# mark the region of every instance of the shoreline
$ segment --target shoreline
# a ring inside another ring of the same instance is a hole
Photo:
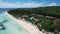
[[[44,34],[42,32],[37,29],[39,28],[35,28],[37,27],[31,24],[32,23],[27,23],[26,21],[21,19],[19,20],[14,17],[6,12],[5,13],[6,15],[12,19],[19,25],[23,27],[29,34]]]

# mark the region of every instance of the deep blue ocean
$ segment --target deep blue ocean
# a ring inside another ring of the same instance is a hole
[[[0,14],[4,13],[6,11],[16,9],[14,8],[0,8]]]

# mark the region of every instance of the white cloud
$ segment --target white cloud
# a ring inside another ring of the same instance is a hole
[[[21,2],[16,2],[16,4],[21,4]]]
[[[57,3],[53,3],[46,5],[43,4],[45,3],[41,3],[31,2],[25,2],[27,3],[20,2],[12,3],[1,1],[0,2],[0,8],[30,8],[35,7],[46,6],[55,6],[56,4]]]
[[[58,4],[54,3],[51,3],[46,6],[56,6]]]
[[[38,7],[43,5],[41,3],[31,2],[24,3],[20,2],[17,2],[13,4],[13,3],[6,2],[0,1],[0,8],[27,8],[30,7],[28,8],[34,7]]]
[[[3,3],[0,3],[0,8],[9,8],[12,7],[10,8],[14,7],[13,8],[18,6],[18,5],[10,3],[5,3],[7,2]]]

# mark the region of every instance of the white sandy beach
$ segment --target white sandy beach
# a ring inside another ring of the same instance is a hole
[[[29,34],[44,34],[42,32],[38,30],[38,28],[30,23],[27,23],[27,21],[21,19],[19,20],[14,17],[6,12],[5,14],[12,19],[18,24],[22,26],[22,27],[26,29],[26,32],[27,30]]]

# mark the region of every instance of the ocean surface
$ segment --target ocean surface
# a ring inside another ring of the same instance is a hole
[[[11,10],[11,7],[10,9],[6,8],[2,8],[2,10],[0,7],[0,34],[28,34],[28,33],[23,27],[19,25],[6,15],[5,13],[7,10]],[[3,26],[3,30],[2,28]]]
[[[16,8],[0,8],[0,14],[1,14],[8,10],[12,10]]]

